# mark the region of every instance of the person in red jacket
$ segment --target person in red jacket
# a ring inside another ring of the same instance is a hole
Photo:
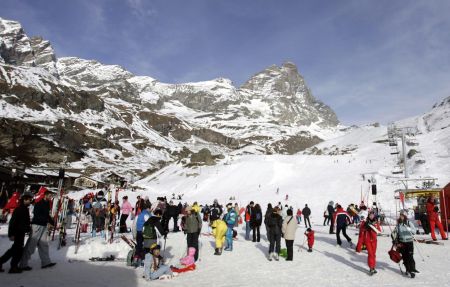
[[[365,245],[368,253],[368,265],[370,269],[369,274],[372,275],[378,272],[375,270],[376,264],[376,260],[377,238],[377,234],[381,232],[381,228],[379,223],[375,215],[375,210],[370,210],[368,216],[365,220],[361,222],[359,233],[359,237],[358,242],[356,248],[356,252],[361,252],[363,243]]]
[[[306,235],[308,244],[308,252],[312,252],[312,250],[314,243],[314,232],[311,228],[307,228],[307,229],[304,234]]]
[[[432,196],[428,198],[426,206],[429,221],[431,232],[432,239],[437,242],[437,239],[435,233],[435,229],[437,226],[439,230],[442,238],[442,240],[448,240],[448,239],[441,223],[439,218],[439,214],[438,212],[439,210],[437,206],[435,206],[435,201],[434,196]]]

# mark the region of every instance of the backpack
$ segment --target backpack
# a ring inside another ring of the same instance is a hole
[[[256,220],[259,221],[262,219],[262,214],[259,212],[257,212],[256,215]]]
[[[155,228],[156,227],[152,224],[144,224],[143,233],[143,238],[146,239],[155,239],[157,236]]]

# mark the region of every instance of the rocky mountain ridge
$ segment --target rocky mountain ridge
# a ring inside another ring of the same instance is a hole
[[[294,154],[340,132],[339,123],[334,112],[327,106],[313,97],[303,78],[293,63],[284,63],[281,67],[272,66],[256,74],[240,87],[235,87],[230,80],[222,78],[196,83],[172,84],[162,83],[151,77],[136,76],[117,65],[104,65],[94,60],[86,60],[73,57],[57,58],[49,42],[39,37],[29,38],[18,22],[0,19],[0,92],[1,120],[0,129],[2,136],[0,157],[3,161],[20,162],[26,165],[55,165],[67,154],[71,168],[103,170],[112,169],[142,176],[174,161],[180,161],[190,164],[192,155],[207,148],[213,155],[226,155],[230,153]]]

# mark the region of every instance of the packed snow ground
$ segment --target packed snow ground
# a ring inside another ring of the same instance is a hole
[[[294,244],[294,262],[287,262],[281,257],[279,262],[267,260],[268,244],[263,227],[261,231],[261,242],[244,241],[245,225],[238,227],[238,240],[234,242],[234,250],[230,252],[223,252],[222,256],[214,256],[214,238],[210,236],[200,236],[200,257],[196,271],[182,274],[170,280],[162,281],[158,280],[149,282],[142,278],[142,268],[127,267],[125,262],[89,262],[88,258],[95,256],[106,256],[112,254],[124,259],[130,247],[118,239],[112,244],[108,244],[100,237],[92,238],[84,233],[78,255],[74,254],[73,243],[57,251],[57,241],[53,241],[50,253],[57,265],[51,269],[40,269],[40,261],[36,251],[30,263],[34,270],[20,274],[0,274],[2,286],[32,286],[37,287],[66,286],[126,286],[184,286],[189,283],[198,286],[295,286],[306,284],[310,286],[336,286],[356,284],[363,286],[447,286],[450,275],[448,267],[450,263],[450,246],[447,240],[444,246],[438,245],[416,244],[415,257],[417,268],[421,273],[414,279],[400,275],[399,266],[390,260],[387,253],[391,245],[391,240],[387,237],[378,237],[377,265],[378,273],[372,277],[368,276],[367,256],[365,252],[358,254],[344,242],[342,247],[337,247],[335,236],[328,234],[328,228],[313,220],[313,228],[316,232],[316,239],[313,253],[307,253],[305,247],[301,248],[305,227],[300,223]],[[165,253],[168,264],[177,265],[178,261],[186,250],[186,243],[184,233],[169,233]],[[6,250],[11,243],[5,238],[6,226],[2,224],[1,229],[0,251]],[[348,234],[356,244],[357,239],[356,229],[350,227]],[[417,246],[425,257],[423,262],[419,256]],[[384,226],[384,233],[389,233],[389,228]],[[208,231],[205,223],[202,231]],[[73,235],[69,235],[69,243]],[[77,261],[70,263],[68,259]],[[285,247],[283,239],[281,246]],[[4,265],[5,270],[10,266]],[[69,234],[73,234],[73,228]]]
[[[160,195],[183,195],[182,202],[211,203],[216,198],[225,205],[233,195],[240,206],[244,206],[251,200],[261,204],[264,212],[268,202],[287,204],[297,209],[308,203],[312,210],[312,221],[316,234],[315,250],[311,254],[299,248],[303,241],[303,224],[297,232],[293,262],[271,262],[267,260],[268,244],[263,226],[261,243],[246,242],[243,238],[244,231],[243,226],[239,226],[239,239],[234,242],[234,251],[220,256],[214,256],[214,238],[207,236],[201,236],[200,260],[196,271],[183,274],[169,281],[146,282],[142,277],[142,268],[137,269],[126,267],[124,262],[93,263],[88,261],[89,257],[113,255],[124,259],[130,247],[118,239],[112,244],[107,244],[99,237],[93,238],[84,234],[79,252],[75,255],[70,233],[68,238],[69,246],[56,250],[56,241],[52,243],[51,256],[58,264],[52,269],[41,271],[37,251],[30,264],[35,270],[18,275],[0,274],[0,281],[7,286],[75,286],[93,284],[97,286],[181,286],[189,283],[198,286],[281,286],[307,284],[311,286],[359,285],[368,286],[449,286],[450,245],[447,241],[442,245],[416,244],[416,255],[417,269],[422,271],[414,280],[401,275],[397,265],[390,260],[387,253],[391,246],[390,237],[379,237],[377,257],[379,273],[371,277],[367,275],[367,255],[356,253],[344,243],[342,248],[336,247],[335,235],[328,234],[328,228],[321,225],[323,221],[322,214],[328,202],[332,200],[346,206],[351,203],[359,203],[361,196],[368,202],[376,200],[369,194],[370,186],[367,180],[373,174],[377,181],[378,191],[377,201],[388,217],[395,218],[394,190],[403,187],[398,182],[399,175],[393,176],[391,172],[396,160],[387,144],[378,142],[387,139],[386,127],[363,127],[317,145],[322,149],[357,147],[350,155],[304,155],[284,156],[244,155],[232,154],[216,166],[189,168],[174,164],[161,170],[153,176],[135,183],[142,188],[135,192],[127,190],[120,193],[120,197],[128,195],[133,205],[137,195],[148,196],[152,202]],[[416,136],[419,145],[415,147],[427,161],[419,165],[412,159],[408,164],[411,177],[433,176],[438,178],[438,182],[442,187],[450,181],[450,152],[448,146],[449,134],[448,129],[438,129]],[[186,250],[186,242],[183,233],[172,233],[168,236],[165,254],[170,264],[176,265]],[[5,251],[12,244],[6,239],[7,225],[1,225],[0,250]],[[355,229],[351,228],[348,233],[356,244],[357,238]],[[69,195],[78,199],[89,190]],[[389,233],[389,227],[384,227],[384,233]],[[424,257],[422,262],[417,246]],[[78,261],[69,264],[69,259]],[[208,232],[205,224],[203,231]],[[361,177],[366,172],[366,179]]]

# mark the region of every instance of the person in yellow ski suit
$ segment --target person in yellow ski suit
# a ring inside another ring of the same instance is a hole
[[[223,220],[217,219],[211,224],[213,236],[215,237],[215,242],[216,246],[214,255],[221,255],[222,251],[222,248],[225,241],[225,237],[227,230],[227,225]]]

